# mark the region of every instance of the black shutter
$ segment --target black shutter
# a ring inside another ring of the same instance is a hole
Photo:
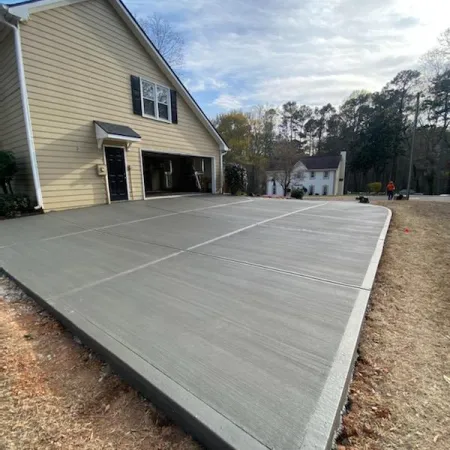
[[[178,123],[177,108],[177,93],[175,90],[171,90],[171,113],[172,123],[176,124]]]
[[[141,91],[140,78],[136,76],[131,75],[131,88],[132,98],[133,110],[134,114],[142,115]]]

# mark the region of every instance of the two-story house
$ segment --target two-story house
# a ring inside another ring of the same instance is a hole
[[[290,177],[292,181],[289,187],[290,189],[303,188],[308,195],[343,195],[344,191],[345,168],[346,162],[346,152],[344,151],[337,155],[319,155],[311,156],[300,159],[293,169]],[[283,196],[284,192],[281,184],[277,179],[276,170],[271,170],[267,172],[267,195],[272,196]]]
[[[0,150],[14,151],[19,168],[14,187],[17,192],[28,193],[44,211],[87,206],[122,200],[140,200],[156,193],[198,191],[220,192],[222,184],[222,156],[227,150],[226,144],[185,87],[120,0],[33,0],[11,5],[0,5]]]

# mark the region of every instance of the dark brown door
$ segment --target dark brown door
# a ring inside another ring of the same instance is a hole
[[[125,158],[123,148],[111,147],[105,147],[105,153],[107,166],[110,197],[110,201],[124,200],[128,200]]]

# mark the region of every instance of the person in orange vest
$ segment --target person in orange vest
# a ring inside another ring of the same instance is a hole
[[[396,188],[395,189],[395,185],[393,181],[389,181],[386,188],[387,190],[388,200],[392,200],[394,196],[394,192]]]

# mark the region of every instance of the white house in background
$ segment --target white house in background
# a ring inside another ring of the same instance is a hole
[[[334,156],[326,155],[319,155],[302,158],[294,167],[290,189],[301,188],[305,189],[309,195],[343,195],[344,191],[345,170],[346,160],[346,152],[344,151],[339,155]],[[274,177],[277,172],[276,168],[271,168],[267,173],[267,195],[272,196],[283,196],[284,194],[282,186]]]

